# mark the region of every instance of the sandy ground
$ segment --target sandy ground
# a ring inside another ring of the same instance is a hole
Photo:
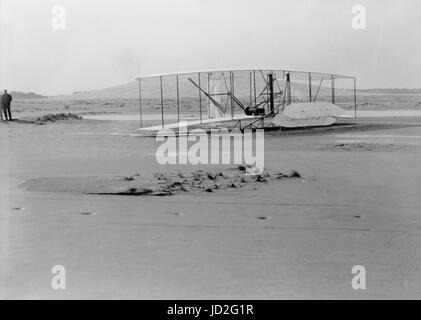
[[[89,195],[76,192],[32,191],[19,187],[28,180],[42,178],[73,178],[129,176],[139,172],[184,172],[192,167],[175,166],[160,166],[155,159],[155,151],[159,143],[152,138],[113,134],[109,133],[136,133],[137,122],[81,120],[60,121],[44,126],[22,122],[0,123],[1,259],[0,298],[50,298],[55,299],[90,298],[249,299],[312,299],[421,298],[421,198],[421,118],[358,119],[358,124],[339,128],[267,133],[265,137],[265,165],[267,170],[287,172],[297,170],[302,175],[302,179],[287,179],[275,184],[263,184],[257,188],[220,193],[185,194],[163,197]],[[65,265],[67,289],[59,292],[51,288],[51,270],[54,265]],[[367,271],[367,290],[353,290],[351,269],[353,265],[364,265]],[[198,166],[194,169],[225,170],[233,166]]]

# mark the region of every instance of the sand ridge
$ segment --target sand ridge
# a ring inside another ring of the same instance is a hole
[[[281,180],[290,179],[298,179],[302,177],[297,171],[293,170],[287,174],[280,172],[271,173],[266,171],[261,173],[255,173],[252,167],[248,166],[239,166],[238,168],[215,171],[209,171],[197,170],[189,172],[147,173],[138,173],[133,175],[122,177],[64,177],[40,178],[32,179],[20,185],[20,187],[30,191],[63,192],[89,194],[112,195],[145,196],[171,196],[183,193],[211,193],[220,191],[227,192],[238,189],[253,189],[257,188],[262,184],[274,183]]]

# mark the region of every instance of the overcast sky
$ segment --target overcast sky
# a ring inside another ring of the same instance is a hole
[[[140,73],[147,74],[196,70],[261,67],[316,71],[358,76],[359,87],[421,87],[421,1],[417,0],[297,0],[71,0],[0,0],[0,87],[15,91],[33,91],[44,94],[64,94],[82,90],[97,89],[129,82]],[[365,5],[367,24],[365,30],[353,30],[352,25],[352,7],[357,4]],[[63,5],[66,10],[66,30],[56,30],[52,28],[53,5]]]

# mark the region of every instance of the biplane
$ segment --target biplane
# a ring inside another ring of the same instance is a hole
[[[338,118],[345,117],[345,111],[343,107],[356,109],[356,78],[349,76],[299,71],[251,69],[253,70],[236,70],[206,71],[142,76],[137,78],[139,94],[140,131],[158,131],[164,129],[176,129],[186,125],[190,128],[199,127],[203,128],[223,126],[233,129],[258,129],[273,130],[285,128],[295,128],[321,126],[329,126],[336,122]],[[144,95],[146,91],[154,92],[160,102],[161,123],[157,125],[144,126],[142,122],[142,111]],[[352,80],[349,89],[340,89],[342,98],[336,99],[336,89],[335,85],[337,80]],[[188,121],[180,121],[180,110],[187,104],[191,110],[192,119]],[[178,115],[175,122],[166,121],[165,114],[169,112]]]

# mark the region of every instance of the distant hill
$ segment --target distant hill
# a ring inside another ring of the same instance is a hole
[[[109,99],[139,99],[139,89],[137,81],[127,83],[112,87],[95,90],[74,92],[70,95],[50,97],[50,99],[69,100],[86,100]],[[142,81],[142,98],[147,99],[160,99],[160,85],[159,78],[150,78]],[[358,94],[365,96],[375,94],[375,95],[398,94],[421,94],[421,89],[393,89],[374,88],[372,89],[358,89]],[[179,83],[180,98],[192,98],[197,99],[199,90],[188,81],[186,76],[180,76]],[[306,100],[308,96],[308,84],[304,81],[291,81],[291,90],[293,97],[299,100]],[[249,97],[250,83],[248,77],[237,77],[235,83],[235,95],[240,98],[245,98]],[[175,100],[177,95],[175,77],[168,77],[163,79],[163,91],[164,99],[170,99]],[[317,93],[320,98],[330,97],[331,93],[330,82],[326,81],[319,88],[317,84],[313,84],[312,88],[313,96]],[[337,87],[334,94],[338,97],[353,97],[353,90]],[[263,80],[258,79],[257,88],[258,95],[264,86]],[[285,83],[280,81],[275,86],[275,91],[280,89],[284,90]],[[206,77],[202,77],[202,86],[207,92],[207,84]],[[222,85],[222,91],[226,86]]]
[[[365,93],[386,94],[421,94],[421,88],[413,88],[409,89],[401,88],[374,88],[372,89],[360,89],[357,91]]]
[[[45,96],[31,92],[26,93],[24,92],[14,91],[16,92],[10,92],[10,93],[14,99],[35,99],[46,98]]]
[[[51,99],[70,100],[85,100],[108,99],[139,99],[139,89],[137,81],[127,83],[112,87],[95,90],[74,92],[70,95],[50,97]],[[147,79],[142,82],[142,98],[147,99],[160,99],[160,87],[159,78],[154,79]],[[199,93],[197,88],[187,81],[187,77],[182,76],[179,80],[179,89],[180,97],[185,98],[197,98]],[[169,77],[163,79],[163,94],[165,99],[176,99],[177,93],[175,77]],[[250,85],[249,78],[241,78],[237,77],[235,83],[235,95],[238,97],[249,97],[250,91]],[[307,84],[302,82],[291,82],[291,89],[293,96],[301,97],[305,100],[308,94],[309,89]],[[312,91],[314,95],[318,91],[320,96],[331,96],[331,88],[324,85],[318,88],[318,85],[312,85]],[[337,88],[336,95],[353,95],[353,91],[345,89]],[[257,95],[261,92],[264,85],[263,81],[259,78],[257,84]],[[284,90],[285,83],[280,80],[275,87],[275,91]],[[203,75],[201,86],[207,91],[207,81]],[[224,84],[221,84],[222,91],[226,90]]]

